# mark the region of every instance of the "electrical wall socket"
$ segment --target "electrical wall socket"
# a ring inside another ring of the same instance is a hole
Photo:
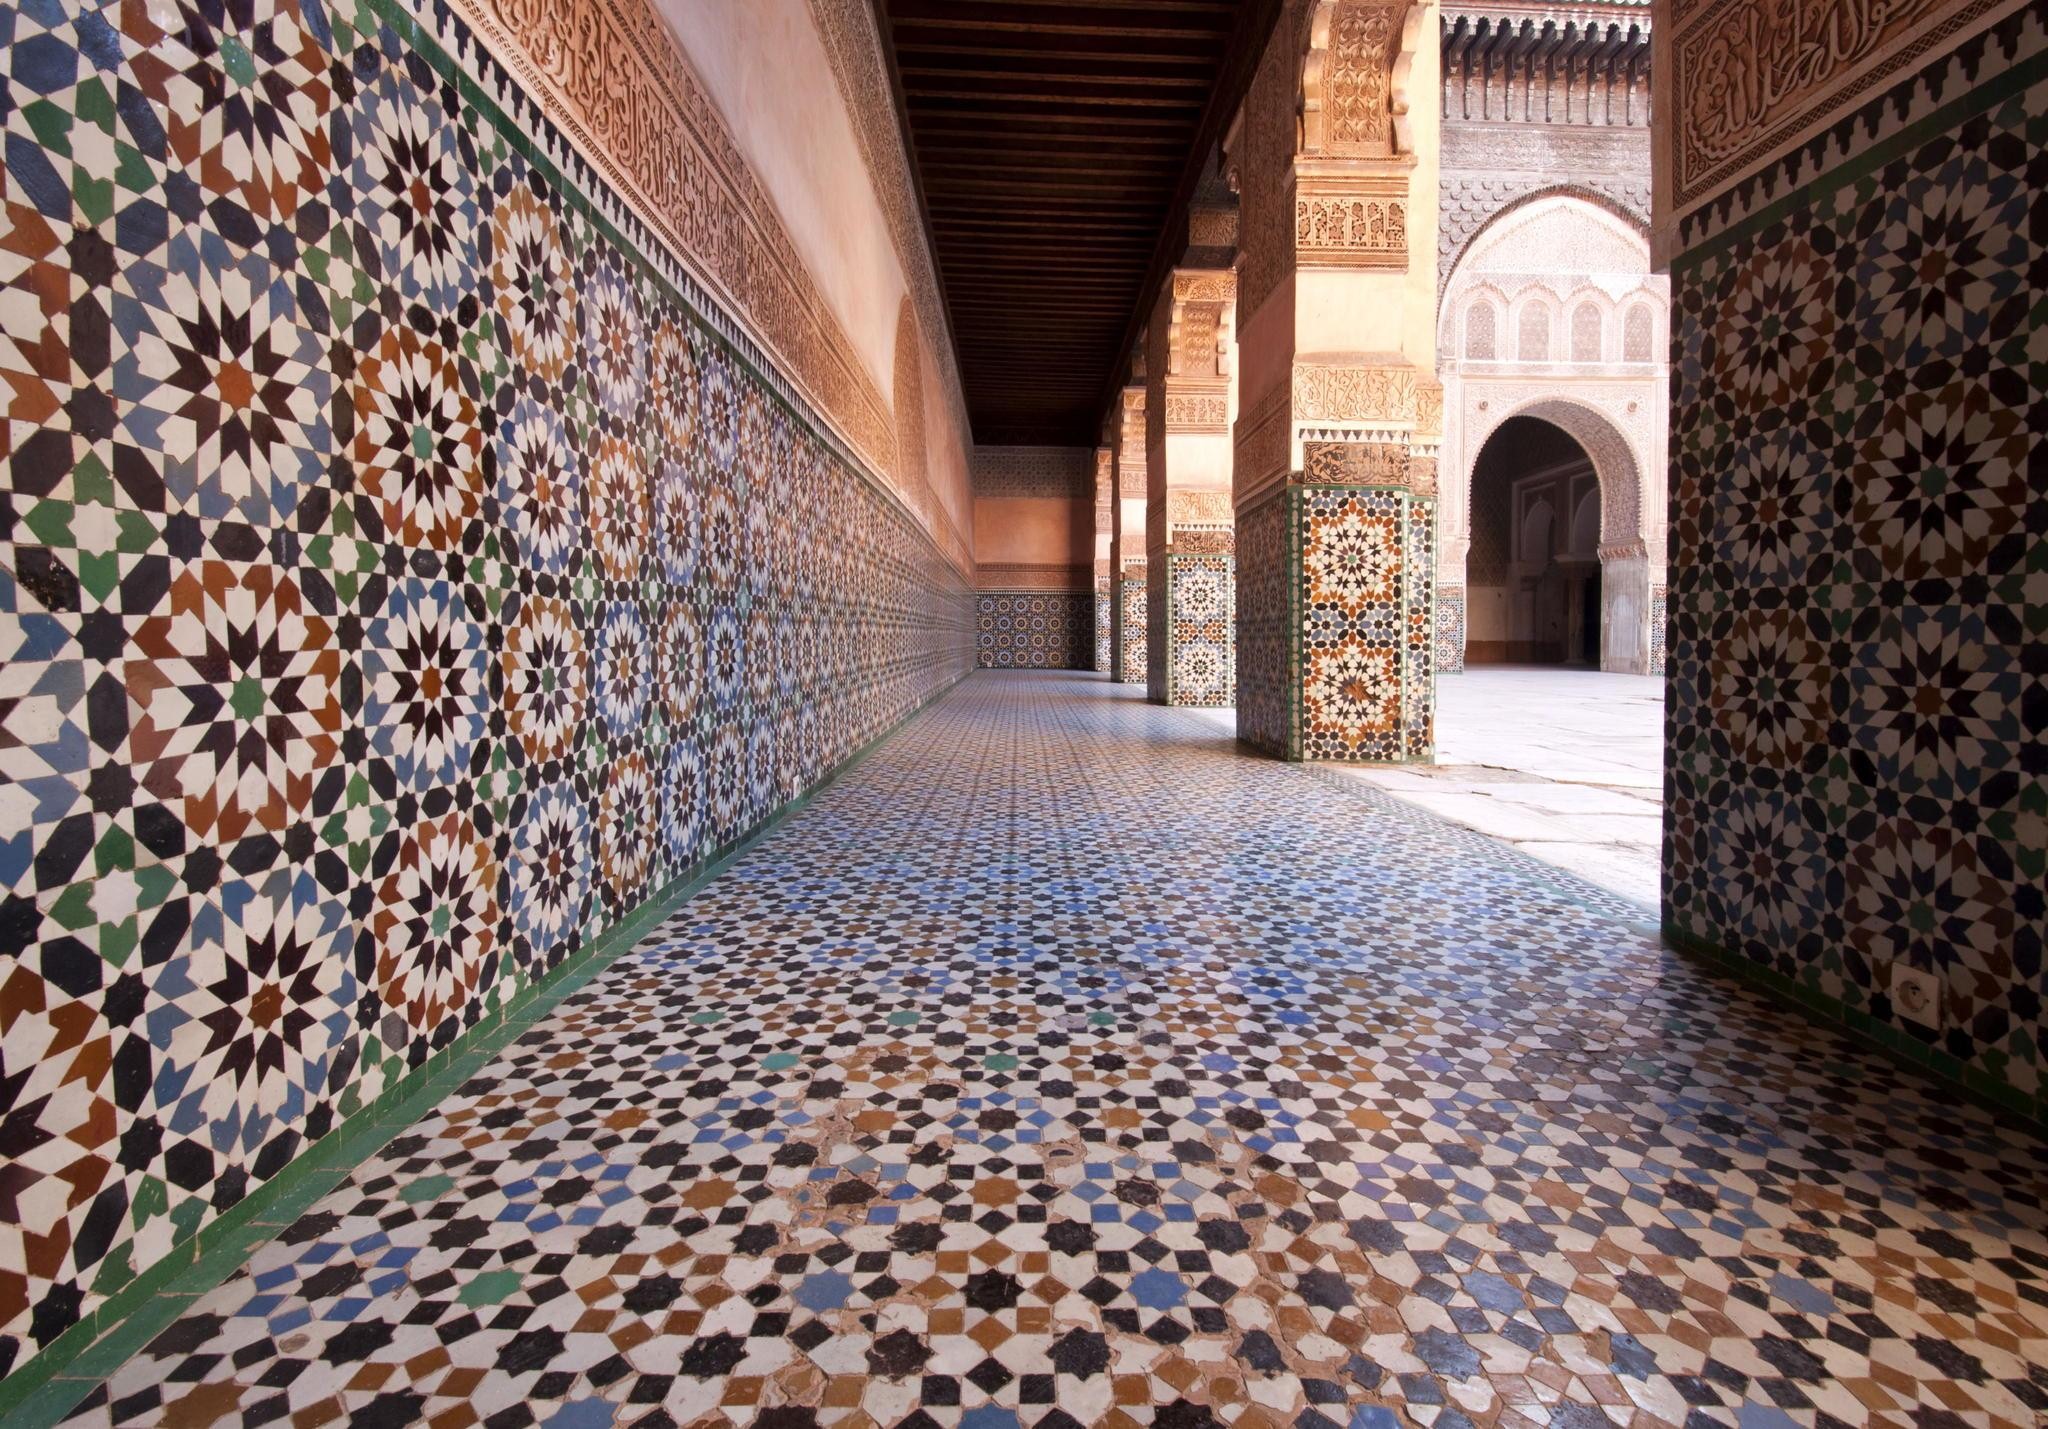
[[[1922,1026],[1938,1029],[1941,1025],[1941,1011],[1940,980],[1935,972],[1894,963],[1891,972],[1891,1000],[1899,1015]]]

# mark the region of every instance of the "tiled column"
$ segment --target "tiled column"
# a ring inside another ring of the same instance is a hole
[[[1228,707],[1235,697],[1234,657],[1235,581],[1231,495],[1232,335],[1236,276],[1230,270],[1175,269],[1157,301],[1148,334],[1147,483],[1148,625],[1153,634],[1147,680],[1149,699],[1168,704]]]
[[[1122,683],[1146,683],[1148,640],[1146,581],[1147,577],[1145,511],[1147,489],[1145,416],[1146,396],[1144,385],[1131,385],[1122,390],[1114,435],[1113,461],[1117,498],[1113,506],[1114,527],[1113,678]]]
[[[1112,611],[1115,592],[1114,531],[1115,479],[1112,448],[1105,444],[1095,450],[1093,587],[1095,602],[1095,646],[1094,669],[1099,673],[1112,673],[1114,648]]]
[[[1443,392],[1434,375],[1436,138],[1438,49],[1424,11],[1401,0],[1289,0],[1250,89],[1227,155],[1241,197],[1238,300],[1241,406],[1234,428],[1233,490],[1236,511],[1238,732],[1244,742],[1283,758],[1378,762],[1426,761],[1433,755],[1435,503]]]

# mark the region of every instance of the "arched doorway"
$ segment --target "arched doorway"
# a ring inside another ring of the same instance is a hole
[[[1445,285],[1437,348],[1446,397],[1438,573],[1438,669],[1454,673],[1467,663],[1561,663],[1619,673],[1660,673],[1666,368],[1659,339],[1668,315],[1668,280],[1651,270],[1647,237],[1637,221],[1580,196],[1548,193],[1509,206],[1480,229],[1461,251]],[[1543,464],[1576,463],[1573,489],[1518,514],[1547,519],[1553,550],[1546,575],[1537,577],[1543,608],[1540,627],[1518,635],[1505,626],[1503,586],[1485,584],[1494,573],[1467,567],[1507,564],[1486,552],[1478,503],[1497,499],[1483,490],[1502,470],[1527,479]]]
[[[1467,664],[1480,665],[1508,663],[1600,667],[1603,604],[1600,556],[1601,485],[1590,454],[1567,432],[1541,417],[1519,416],[1502,423],[1485,442],[1474,465],[1471,489],[1471,543],[1467,558]]]

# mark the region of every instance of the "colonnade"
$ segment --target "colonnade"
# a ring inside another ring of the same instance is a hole
[[[1281,758],[1380,761],[1428,760],[1433,748],[1436,473],[1444,404],[1435,366],[1437,77],[1440,50],[1425,11],[1405,0],[1294,0],[1285,9],[1221,147],[1219,174],[1187,206],[1183,254],[1154,293],[1125,385],[1104,417],[1097,480],[1097,591],[1111,618],[1097,666],[1163,704],[1236,705],[1240,740]]]

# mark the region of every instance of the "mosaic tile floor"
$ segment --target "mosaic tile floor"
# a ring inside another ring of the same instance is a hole
[[[221,1285],[81,1407],[80,1422],[127,1424],[1273,1425],[2035,1423],[2048,1403],[2048,1155],[2036,1141],[1663,954],[1621,902],[1332,773],[1245,758],[1198,719],[1090,675],[980,673],[920,717]]]

